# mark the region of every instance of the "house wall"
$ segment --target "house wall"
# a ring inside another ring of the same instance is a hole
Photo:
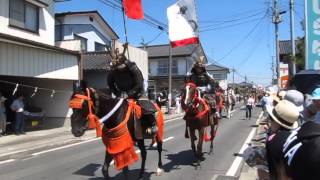
[[[107,87],[107,72],[105,71],[93,71],[89,70],[91,71],[85,71],[84,74],[84,80],[87,82],[88,86],[99,89],[103,89]]]
[[[23,77],[11,76],[4,76],[0,75],[0,80],[4,80],[7,81],[41,88],[54,89],[56,92],[52,99],[50,96],[53,91],[39,89],[35,96],[32,98],[30,97],[34,90],[33,88],[27,87],[19,86],[16,93],[22,93],[25,97],[26,102],[31,105],[42,108],[45,113],[46,118],[44,122],[44,128],[52,128],[57,127],[70,126],[70,122],[69,119],[71,115],[72,111],[68,106],[68,102],[73,92],[73,81],[65,80],[44,79]],[[16,85],[8,84],[4,84],[0,82],[0,91],[4,94],[9,98],[13,91]]]
[[[90,16],[88,15],[79,15],[75,16],[66,16],[62,18],[57,18],[55,29],[56,27],[56,41],[65,40],[69,40],[74,39],[74,34],[76,34],[87,39],[87,51],[95,51],[95,42],[96,42],[110,46],[111,44],[111,37],[109,36],[107,31],[94,19],[90,22]]]
[[[186,75],[189,70],[190,72],[190,70],[192,66],[192,58],[190,57],[175,57],[174,56],[173,61],[177,61],[178,69],[178,73],[174,73],[174,75]],[[156,59],[151,59],[149,60],[150,68],[150,75],[153,76],[163,76],[163,74],[159,74],[158,71],[158,67],[159,61],[168,61],[168,58],[154,58]]]
[[[9,0],[0,0],[0,33],[11,35],[22,38],[27,39],[38,42],[50,45],[54,45],[54,2],[51,0],[46,0],[49,5],[48,7],[42,8],[39,9],[39,34],[26,31],[12,27],[9,27]]]
[[[0,39],[0,74],[10,76],[19,76],[32,77],[45,78],[56,79],[75,80],[79,80],[78,58],[77,56],[56,51],[25,46],[20,45],[12,43],[6,42]]]

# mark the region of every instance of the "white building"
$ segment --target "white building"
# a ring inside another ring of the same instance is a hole
[[[149,87],[148,91],[149,91],[150,98],[155,98],[156,94],[163,90],[168,90],[168,85],[169,79],[168,81],[169,67],[169,45],[167,44],[165,45],[159,45],[147,46],[146,49],[148,51],[149,63]],[[208,62],[203,49],[201,45],[190,45],[188,46],[179,47],[175,48],[172,48],[172,97],[180,93],[181,88],[183,88],[185,81],[187,77],[187,74],[191,69],[194,63],[199,60],[200,56],[205,56],[205,63]]]
[[[206,66],[207,71],[215,80],[219,81],[220,88],[227,89],[228,85],[228,83],[227,76],[230,72],[229,68],[221,66],[222,65],[213,64],[209,64],[211,65]]]
[[[107,47],[111,47],[112,40],[118,40],[119,38],[117,35],[109,25],[97,11],[83,11],[81,12],[73,12],[59,13],[55,15],[56,20],[55,29],[55,37],[56,45],[60,47],[65,48],[72,50],[76,50],[86,52],[101,51],[105,51]]]
[[[34,106],[40,107],[46,113],[46,118],[43,124],[46,128],[59,127],[69,124],[66,120],[70,115],[70,110],[68,107],[68,102],[73,90],[73,82],[79,79],[79,55],[77,52],[64,49],[54,46],[54,1],[52,0],[0,0],[0,91],[9,98],[9,102],[13,99],[12,95],[17,83],[19,84],[17,92],[25,95],[28,102]],[[35,87],[40,87],[34,97],[29,98],[34,91]],[[12,117],[9,112],[8,116],[10,121]],[[56,94],[51,98],[54,89]]]

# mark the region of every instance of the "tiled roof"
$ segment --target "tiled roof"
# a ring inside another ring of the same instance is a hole
[[[88,52],[90,53],[85,53],[83,56],[83,66],[84,70],[105,70],[109,68],[109,64],[111,61],[111,56],[105,52]]]
[[[280,48],[279,54],[291,54],[292,50],[291,52],[291,40],[285,40],[283,41],[279,41],[279,50]],[[299,53],[297,47],[296,48],[296,53]],[[299,40],[296,40],[296,45],[298,44]]]
[[[229,73],[229,68],[219,65],[215,64],[211,64],[207,66],[206,67],[207,71],[216,71],[227,70]]]

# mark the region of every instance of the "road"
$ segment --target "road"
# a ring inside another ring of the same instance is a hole
[[[165,123],[165,138],[163,157],[163,163],[164,173],[160,176],[156,176],[155,173],[157,166],[158,155],[155,148],[149,149],[147,156],[145,179],[160,180],[210,180],[213,176],[218,174],[225,175],[235,158],[232,154],[239,151],[248,136],[260,113],[260,109],[256,108],[253,112],[253,116],[250,121],[244,118],[245,114],[245,110],[236,110],[231,119],[222,119],[219,128],[214,144],[214,154],[210,155],[204,154],[205,159],[201,164],[201,169],[196,170],[193,165],[194,159],[191,149],[190,140],[184,138],[184,121],[180,119],[170,121]],[[7,180],[45,180],[88,180],[102,180],[101,168],[104,158],[104,147],[100,139],[93,141],[48,152],[42,152],[38,154],[28,155],[23,155],[16,161],[0,164],[0,179]],[[137,179],[140,165],[140,161],[130,167],[130,175],[131,179]],[[122,173],[115,170],[112,166],[109,173],[117,180],[123,179]],[[209,145],[207,142],[203,148],[204,153],[209,151]],[[149,144],[149,139],[145,144]]]

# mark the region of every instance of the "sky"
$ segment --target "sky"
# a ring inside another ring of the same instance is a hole
[[[247,76],[248,82],[252,82],[266,86],[271,83],[272,74],[271,65],[275,58],[274,24],[272,24],[272,12],[271,8],[273,0],[196,0],[196,6],[200,32],[200,40],[206,54],[209,59],[209,63],[216,63],[237,70],[234,75],[236,83],[244,81],[244,76]],[[118,35],[121,42],[125,42],[124,28],[123,24],[122,13],[115,8],[111,7],[102,2],[114,1],[116,0],[72,0],[55,4],[55,13],[74,11],[86,11],[97,10],[114,30]],[[168,44],[169,41],[167,33],[147,24],[143,21],[127,19],[128,42],[132,45],[137,46],[141,46],[142,40],[150,45],[163,44]],[[166,12],[167,8],[176,2],[175,0],[142,0],[144,13],[165,24],[168,23]],[[279,26],[279,40],[290,40],[289,0],[279,0],[279,7],[281,11],[287,11],[282,16],[282,21]],[[304,5],[302,0],[296,2],[295,9],[295,31],[296,37],[301,37],[305,34],[302,30],[301,22],[304,16]],[[229,82],[232,82],[232,72],[228,76]]]

